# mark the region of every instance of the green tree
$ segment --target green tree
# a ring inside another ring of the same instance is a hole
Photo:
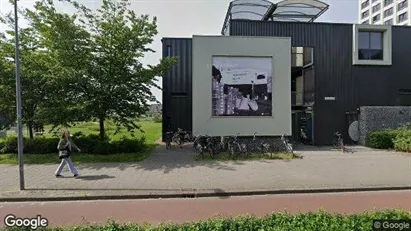
[[[13,105],[13,97],[15,97],[15,90],[11,89],[10,82],[13,78],[13,68],[10,61],[5,54],[4,34],[0,34],[0,131],[9,128],[11,124],[15,121],[16,116],[15,111],[15,105]]]
[[[53,62],[52,58],[40,43],[40,37],[33,28],[29,27],[19,29],[21,72],[22,106],[22,113],[23,123],[28,126],[29,134],[31,140],[34,136],[33,128],[35,124],[45,120],[38,115],[40,115],[40,110],[45,104],[50,97],[48,90],[51,84],[49,80],[49,70]],[[15,66],[14,59],[15,61],[14,20],[11,16],[1,19],[1,21],[10,25],[10,30],[5,31],[5,35],[0,37],[1,55],[6,72],[7,71],[0,82],[0,89],[6,93],[0,96],[2,101],[0,109],[15,115],[16,107],[16,97]]]
[[[65,77],[70,84],[63,86],[66,92],[72,92],[65,96],[72,102],[77,102],[82,107],[78,109],[78,115],[82,115],[83,120],[87,117],[100,121],[100,139],[105,138],[105,121],[111,119],[115,121],[118,128],[124,126],[131,132],[135,129],[140,129],[134,120],[146,112],[149,108],[148,103],[155,100],[150,88],[155,85],[156,77],[164,74],[176,60],[172,58],[162,59],[158,65],[144,67],[139,60],[144,57],[145,53],[154,51],[148,47],[153,41],[153,37],[158,34],[156,17],[151,19],[148,15],[137,16],[129,7],[128,1],[124,0],[115,1],[104,0],[101,8],[94,12],[76,1],[66,0],[78,10],[79,18],[75,15],[71,16],[57,12],[52,0],[36,2],[35,10],[30,14],[34,28],[41,33],[48,50],[55,53],[60,65],[65,71]]]

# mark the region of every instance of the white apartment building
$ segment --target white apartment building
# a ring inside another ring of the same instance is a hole
[[[407,25],[411,26],[411,0],[359,0],[359,23],[362,24],[390,25]]]

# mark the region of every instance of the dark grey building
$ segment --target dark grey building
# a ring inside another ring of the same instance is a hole
[[[290,79],[292,83],[293,137],[297,140],[302,127],[314,145],[326,145],[331,144],[334,131],[342,131],[349,140],[348,129],[351,123],[356,121],[357,111],[362,106],[411,106],[411,27],[401,26],[386,26],[342,24],[336,23],[312,23],[328,6],[319,7],[320,1],[283,1],[282,5],[269,3],[265,1],[253,1],[255,5],[239,4],[239,0],[231,3],[223,27],[222,34],[226,36],[257,36],[290,37],[292,42],[292,75]],[[188,131],[192,130],[192,94],[192,63],[191,52],[192,46],[190,38],[163,38],[163,56],[179,56],[178,64],[167,73],[163,80],[163,131],[180,127]],[[296,3],[311,6],[314,12],[310,14],[305,11],[301,14],[284,14]],[[266,12],[259,12],[252,8],[261,3],[260,7],[267,3]],[[245,8],[236,12],[247,12],[252,15],[235,16],[236,6]]]

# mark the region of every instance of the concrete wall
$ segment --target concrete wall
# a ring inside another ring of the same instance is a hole
[[[269,37],[216,36],[193,36],[193,78],[192,82],[193,100],[192,109],[193,117],[193,135],[230,136],[239,133],[243,136],[252,136],[255,131],[261,136],[278,136],[284,134],[291,135],[291,83],[290,79],[291,75],[291,38]],[[212,87],[211,80],[212,56],[237,56],[260,57],[272,57],[273,85],[272,116],[223,117],[212,117]]]
[[[377,130],[388,129],[395,129],[404,124],[411,122],[411,107],[399,106],[367,106],[363,107],[360,107],[359,124],[359,128],[360,136],[359,143],[364,145],[366,137],[369,133]]]

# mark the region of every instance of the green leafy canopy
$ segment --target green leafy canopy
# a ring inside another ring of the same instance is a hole
[[[82,105],[81,111],[84,119],[96,119],[104,123],[108,119],[112,119],[118,124],[126,127],[130,130],[139,129],[138,125],[134,122],[136,118],[148,110],[148,103],[155,100],[150,88],[155,85],[156,77],[162,75],[176,61],[172,58],[162,59],[158,65],[145,67],[139,60],[144,57],[146,52],[154,52],[148,47],[153,41],[153,37],[158,33],[156,17],[152,19],[147,15],[137,16],[130,8],[127,0],[115,1],[104,0],[102,5],[95,13],[79,2],[69,0],[65,1],[70,3],[78,10],[77,14],[70,16],[57,13],[52,0],[39,2],[36,5],[37,14],[33,13],[33,24],[42,34],[49,49],[56,53],[60,64],[66,71],[66,77],[68,82],[65,96],[73,102]],[[100,133],[103,138],[104,126],[100,126]]]
[[[75,121],[96,120],[100,121],[100,138],[105,137],[104,122],[109,119],[116,121],[117,127],[124,126],[130,131],[141,128],[135,123],[136,118],[148,111],[150,101],[156,100],[151,91],[152,87],[161,88],[155,84],[157,77],[162,75],[176,62],[176,58],[165,58],[156,65],[149,65],[145,67],[140,61],[147,52],[155,52],[149,47],[153,40],[154,36],[158,34],[156,17],[152,18],[148,15],[138,15],[130,9],[130,3],[126,0],[113,1],[104,0],[101,7],[94,12],[79,2],[71,0],[62,0],[75,8],[77,12],[73,14],[62,13],[57,10],[53,0],[36,1],[34,10],[25,9],[20,11],[29,23],[29,27],[21,31],[22,43],[22,75],[31,81],[36,78],[37,83],[26,88],[23,97],[31,101],[23,104],[35,110],[25,112],[29,119],[38,119],[56,125],[67,125]],[[7,45],[5,49],[10,57],[13,49],[11,41],[4,41]],[[9,36],[14,33],[9,30]]]

